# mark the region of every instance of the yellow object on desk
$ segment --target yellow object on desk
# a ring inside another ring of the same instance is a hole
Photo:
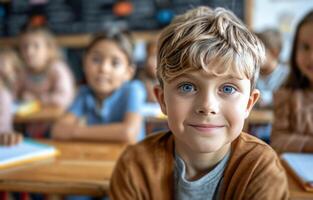
[[[20,117],[24,117],[40,111],[41,110],[41,106],[39,101],[27,101],[29,102],[20,103],[22,104],[18,105],[16,112],[16,116]]]

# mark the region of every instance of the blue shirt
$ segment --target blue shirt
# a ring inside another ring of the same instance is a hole
[[[122,122],[126,114],[130,112],[135,113],[141,114],[141,108],[144,104],[146,99],[146,93],[144,85],[138,80],[126,82],[120,88],[116,90],[109,96],[102,101],[101,107],[97,106],[96,99],[94,94],[90,87],[86,86],[81,86],[76,98],[68,110],[79,118],[85,118],[87,125],[94,125],[114,123]],[[145,135],[145,131],[143,121],[142,123],[140,132],[138,135],[137,140],[143,139]]]
[[[281,64],[279,64],[274,71],[270,74],[266,76],[262,76],[261,74],[256,84],[256,88],[260,90],[261,94],[259,101],[263,106],[272,106],[273,102],[273,93],[278,90],[283,83],[284,83],[287,78],[289,74],[289,67]]]

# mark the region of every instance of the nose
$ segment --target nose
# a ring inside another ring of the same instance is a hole
[[[206,115],[216,115],[219,111],[219,102],[218,98],[215,94],[210,93],[203,95],[204,96],[198,98],[198,102],[195,110],[197,114]]]
[[[34,45],[25,45],[24,48],[24,53],[26,57],[32,57],[36,53]]]
[[[99,72],[104,73],[108,73],[110,71],[111,67],[109,62],[108,61],[104,61],[100,64],[99,71]]]

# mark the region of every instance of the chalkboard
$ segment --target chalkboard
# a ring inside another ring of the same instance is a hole
[[[175,15],[182,13],[188,9],[202,5],[206,5],[212,7],[224,7],[232,10],[239,18],[244,19],[244,0],[153,0],[128,0],[130,1],[101,0],[15,0],[0,2],[0,36],[15,36],[20,30],[23,25],[31,23],[37,25],[47,25],[54,33],[59,34],[93,33],[104,30],[108,27],[117,26],[131,30],[141,31],[148,30],[157,30],[167,25]]]

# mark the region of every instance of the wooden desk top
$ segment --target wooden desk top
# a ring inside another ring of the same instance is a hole
[[[80,142],[66,142],[47,140],[40,140],[40,141],[54,146],[62,153],[58,157],[52,160],[39,162],[23,166],[0,171],[0,190],[8,191],[27,192],[35,192],[51,194],[73,194],[99,196],[107,194],[108,190],[109,180],[117,159],[125,148],[127,144],[113,143],[102,143]]]
[[[63,115],[64,111],[64,110],[57,107],[44,107],[38,112],[33,113],[29,115],[23,116],[15,116],[14,118],[14,122],[15,124],[19,124],[35,122],[53,122]]]
[[[313,198],[313,192],[309,192],[305,191],[292,175],[287,171],[288,179],[289,188],[290,194],[290,200],[312,200]]]
[[[290,195],[290,200],[312,200],[313,198],[313,194],[312,192],[308,192],[303,189],[298,183],[292,175],[288,174],[288,180]]]
[[[248,122],[253,124],[253,123],[257,124],[258,122],[259,124],[266,123],[273,123],[274,119],[274,115],[272,110],[257,109],[253,109],[250,113],[249,117],[247,119]]]

